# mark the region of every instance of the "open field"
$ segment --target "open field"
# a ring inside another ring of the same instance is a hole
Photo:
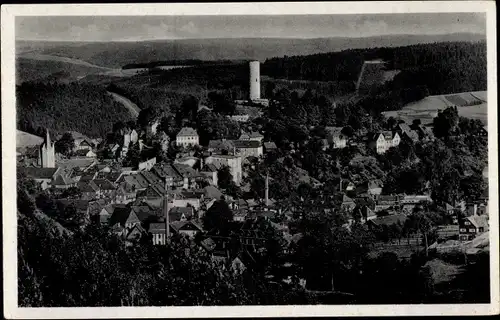
[[[449,107],[457,106],[460,117],[461,116],[473,119],[479,119],[487,126],[487,91],[479,91],[477,92],[468,92],[452,94],[429,96],[419,101],[413,102],[405,106],[402,110],[385,112],[383,113],[385,117],[393,117],[397,119],[401,119],[410,124],[415,119],[420,119],[424,124],[431,123],[433,118],[436,117],[439,110],[443,110]]]

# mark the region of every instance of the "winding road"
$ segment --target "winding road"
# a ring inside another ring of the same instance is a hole
[[[129,110],[130,114],[135,118],[137,118],[139,114],[140,110],[140,108],[134,103],[127,98],[123,96],[113,92],[108,91],[108,92],[115,100],[116,101],[120,103]]]

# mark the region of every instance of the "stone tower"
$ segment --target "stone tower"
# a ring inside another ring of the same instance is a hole
[[[258,61],[252,61],[249,63],[250,71],[250,82],[249,84],[250,86],[249,91],[250,89],[250,95],[249,93],[250,100],[256,100],[260,99],[260,62]]]
[[[49,132],[47,129],[45,140],[43,144],[41,145],[39,155],[39,164],[40,164],[42,168],[55,168],[55,147],[53,142],[51,141]]]

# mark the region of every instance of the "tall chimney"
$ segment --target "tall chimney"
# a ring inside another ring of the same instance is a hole
[[[250,69],[250,77],[249,82],[250,80],[250,86],[249,91],[250,89],[250,95],[249,93],[250,100],[253,100],[260,99],[260,62],[258,61],[251,61],[249,65]]]
[[[166,176],[165,179],[165,193],[163,199],[163,211],[165,219],[165,245],[166,245],[168,240],[170,237],[169,218],[168,198],[168,181]]]
[[[270,175],[266,174],[265,187],[265,204],[267,208],[269,205],[269,176]]]

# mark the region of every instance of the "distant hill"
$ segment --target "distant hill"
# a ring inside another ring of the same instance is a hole
[[[19,84],[28,81],[51,81],[55,80],[63,82],[68,82],[77,80],[91,74],[98,74],[102,72],[102,68],[93,66],[89,64],[74,63],[74,62],[62,60],[57,58],[53,60],[49,59],[37,59],[21,57],[16,59],[16,82]]]
[[[465,33],[437,35],[391,35],[361,38],[324,38],[310,39],[276,38],[202,39],[168,40],[133,42],[55,42],[33,41],[16,41],[17,54],[34,53],[59,56],[82,60],[102,67],[117,68],[134,63],[144,63],[163,60],[183,60],[188,59],[211,60],[231,60],[254,59],[263,60],[273,57],[300,55],[305,55],[338,51],[348,49],[382,47],[395,47],[423,43],[464,41],[469,42],[485,40],[485,35]]]

